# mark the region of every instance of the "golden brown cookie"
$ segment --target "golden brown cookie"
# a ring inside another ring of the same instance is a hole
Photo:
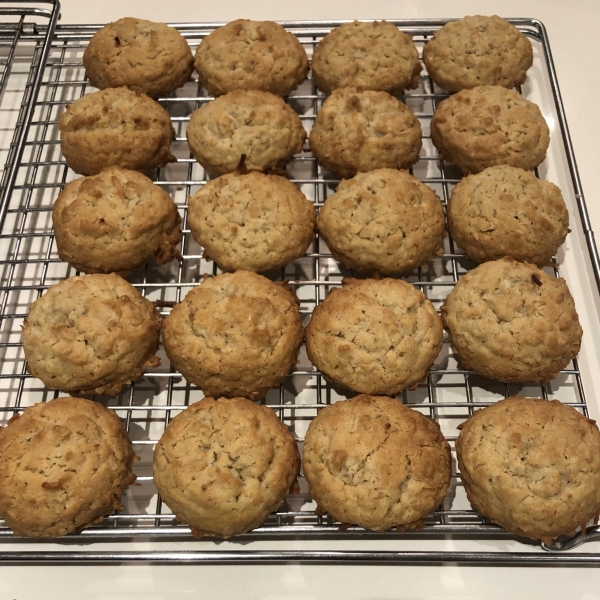
[[[449,231],[456,243],[474,260],[481,262],[498,259],[508,256],[520,261],[527,261],[542,267],[550,264],[552,258],[563,243],[569,231],[569,215],[560,190],[555,184],[538,179],[532,172],[504,165],[487,168],[479,174],[467,176],[453,189],[447,208]]]
[[[93,175],[110,166],[118,166],[125,169],[144,171],[164,166],[176,160],[170,151],[170,144],[175,135],[168,112],[156,102],[147,96],[124,87],[110,88],[86,95],[67,106],[59,118],[61,149],[69,167],[77,173],[84,175]]]
[[[61,259],[68,262],[77,269],[89,273],[126,273],[141,266],[152,258],[159,264],[170,262],[177,254],[176,248],[181,240],[180,226],[181,222],[177,207],[168,194],[144,175],[134,171],[113,167],[102,171],[99,175],[77,179],[67,184],[58,196],[53,206],[52,217],[57,250]]]
[[[328,512],[334,520],[347,524],[356,524],[371,530],[383,531],[394,527],[400,531],[423,528],[423,518],[444,501],[451,477],[451,461],[450,448],[436,422],[390,397],[360,395],[323,408],[310,424],[305,440],[303,452],[303,471],[309,486],[309,493],[320,509]]]
[[[491,166],[505,164],[527,170],[533,169],[544,160],[549,143],[549,129],[539,107],[515,91],[499,86],[480,86],[475,88],[463,90],[442,101],[439,105],[431,121],[431,137],[442,158],[459,166],[465,174],[477,173]]]
[[[515,396],[477,411],[463,424],[456,446],[460,474],[469,500],[477,512],[517,535],[539,539],[550,544],[560,535],[573,535],[579,526],[585,529],[586,524],[600,513],[600,432],[597,425],[574,409],[559,402]]]
[[[205,398],[188,407],[170,422],[155,449],[153,466],[154,482],[163,499],[179,520],[190,525],[194,536],[208,535],[225,538],[245,532],[260,526],[270,513],[277,510],[296,481],[299,472],[300,458],[294,437],[270,408],[256,404],[244,398],[221,399]]]
[[[284,177],[255,172],[244,174],[235,173],[224,175],[208,182],[188,200],[188,222],[194,239],[205,248],[205,257],[214,260],[223,271],[247,270],[259,272],[282,267],[303,255],[314,237],[316,211],[313,203],[307,200],[299,188]]]
[[[424,380],[442,347],[442,323],[433,306],[423,293],[407,282],[393,279],[367,280],[343,279],[343,287],[333,289],[315,309],[306,330],[306,348],[309,359],[327,378],[345,387],[361,393],[393,395],[406,388],[414,388]]]
[[[190,382],[200,387],[206,396],[244,397],[257,400],[263,397],[268,390],[279,385],[295,365],[303,337],[297,298],[291,288],[286,283],[275,283],[256,273],[245,271],[237,271],[206,279],[187,294],[182,302],[176,305],[163,322],[163,340],[166,352],[174,367]]]
[[[49,388],[77,394],[117,394],[123,386],[141,377],[146,368],[159,366],[160,360],[155,355],[158,348],[161,318],[153,304],[128,283],[116,274],[94,274],[81,277],[71,277],[50,287],[44,295],[32,304],[23,326],[23,347],[29,371]]]
[[[533,265],[506,258],[484,263],[461,277],[441,308],[442,318],[453,348],[465,368],[504,382],[545,382],[555,378],[579,352],[582,333],[573,299],[564,279],[554,277]]]
[[[401,31],[394,24],[383,21],[345,23],[334,29],[317,44],[311,63],[313,76],[316,86],[327,95],[335,89],[342,87],[357,86],[365,89],[384,91],[394,94],[402,93],[406,89],[413,89],[417,87],[421,68],[417,50],[411,36]]]
[[[107,24],[96,32],[90,41],[83,55],[83,64],[91,85],[99,89],[111,88],[125,86],[137,92],[142,92],[153,98],[169,94],[186,83],[190,78],[193,68],[193,58],[187,42],[176,29],[165,24],[130,17],[126,17]]]
[[[238,168],[243,155],[245,156],[244,165],[247,170],[263,171],[276,168],[283,168],[295,153],[299,153],[302,149],[306,133],[296,112],[279,97],[266,92],[256,91],[235,91],[207,103],[192,114],[187,129],[187,141],[194,157],[206,170],[218,175],[233,172]]]
[[[410,109],[396,98],[383,91],[367,91],[355,88],[337,88],[325,101],[318,113],[309,138],[311,149],[318,161],[323,167],[338,173],[345,178],[353,177],[357,172],[364,172],[382,168],[406,169],[413,165],[418,159],[422,143],[421,138],[422,132],[419,122]]]
[[[308,72],[308,59],[304,49],[296,37],[287,31],[280,25],[271,21],[254,21],[246,19],[237,19],[217,29],[203,39],[197,49],[194,64],[199,76],[199,82],[212,95],[221,95],[237,90],[258,90],[282,96],[286,96],[303,82]]]
[[[354,178],[340,182],[335,194],[327,198],[319,213],[317,224],[321,237],[325,240],[335,259],[340,261],[349,268],[369,273],[393,274],[405,272],[420,266],[430,258],[443,254],[442,241],[445,236],[445,216],[440,200],[432,189],[417,180],[407,172],[393,169],[379,169],[366,173],[359,173]]]
[[[423,51],[423,60],[430,76],[437,85],[451,92],[469,89],[482,85],[496,85],[512,88],[525,82],[527,70],[531,67],[533,60],[533,52],[530,40],[514,26],[500,16],[467,16],[460,20],[447,23],[425,44]]]
[[[115,413],[94,401],[67,397],[33,405],[11,419],[6,428],[0,429],[0,514],[10,528],[18,535],[41,538],[57,537],[78,531],[101,520],[105,516],[122,507],[120,500],[125,488],[136,480],[131,468],[135,457],[127,434]]]

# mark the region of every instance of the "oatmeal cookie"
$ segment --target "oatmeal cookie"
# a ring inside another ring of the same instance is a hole
[[[313,203],[307,200],[299,188],[284,177],[256,172],[245,174],[233,173],[211,180],[188,200],[188,220],[193,238],[205,248],[205,257],[214,260],[223,271],[247,270],[259,272],[282,267],[304,254],[314,237],[316,211]]]
[[[117,394],[123,386],[141,377],[145,369],[158,366],[161,362],[155,355],[158,349],[161,317],[150,301],[142,297],[138,291],[116,274],[94,274],[81,277],[71,277],[50,287],[44,295],[32,304],[23,326],[23,347],[30,374],[42,380],[48,388],[78,394]]]
[[[353,177],[357,172],[364,172],[382,168],[407,169],[417,161],[422,144],[421,137],[422,133],[420,123],[410,109],[396,98],[383,91],[364,91],[359,88],[341,88],[334,91],[324,103],[317,115],[309,140],[311,149],[318,161],[323,167],[338,173],[345,178]]]
[[[247,170],[263,171],[276,168],[283,168],[294,154],[301,152],[306,134],[299,117],[295,111],[279,97],[266,92],[256,91],[235,91],[207,103],[192,114],[187,129],[187,140],[194,158],[209,172],[219,175],[236,171],[244,154],[244,165]]]
[[[299,472],[300,458],[294,437],[270,408],[256,404],[244,398],[221,399],[205,398],[188,407],[170,422],[155,449],[153,467],[155,485],[165,502],[181,522],[189,524],[196,538],[205,535],[226,538],[245,532],[260,526],[271,512],[276,511],[283,502],[285,496],[295,484]]]
[[[287,283],[275,283],[256,273],[245,271],[237,271],[208,278],[187,294],[182,302],[175,306],[163,324],[163,339],[166,352],[174,367],[191,383],[200,387],[206,396],[246,397],[255,400],[262,399],[268,390],[279,385],[295,365],[303,337],[297,298]]]
[[[532,172],[504,165],[487,168],[480,173],[466,177],[453,189],[447,210],[449,231],[454,240],[474,261],[483,262],[508,256],[520,261],[527,261],[542,267],[550,264],[552,257],[563,243],[569,231],[569,215],[560,190],[555,184],[538,179]]]
[[[320,510],[327,511],[334,520],[347,524],[356,524],[371,530],[382,531],[395,527],[399,531],[423,528],[423,518],[444,501],[451,477],[451,461],[450,448],[437,423],[391,397],[360,395],[323,408],[310,424],[305,440],[303,452],[303,471],[309,486],[309,494],[317,503]]]
[[[126,17],[106,25],[97,31],[90,41],[83,55],[83,64],[91,85],[99,89],[113,88],[125,86],[137,92],[142,92],[153,98],[169,94],[186,83],[190,78],[193,68],[193,57],[187,42],[177,30],[163,23],[149,21],[130,17]]]
[[[108,273],[113,272],[124,274],[143,265],[152,258],[159,264],[170,262],[177,255],[176,247],[181,240],[180,224],[181,220],[176,206],[166,191],[155,185],[143,173],[112,167],[95,176],[81,178],[68,183],[60,193],[53,207],[52,218],[58,254],[62,260],[67,261],[78,270],[88,273]]]
[[[406,89],[414,89],[418,85],[421,68],[417,50],[411,36],[401,31],[394,24],[384,21],[346,23],[334,29],[318,43],[311,64],[315,84],[323,93],[330,94],[336,88],[355,86],[370,90],[385,91],[395,95],[401,93]]]
[[[428,73],[436,84],[451,92],[469,89],[482,85],[495,85],[512,88],[525,82],[527,71],[533,64],[533,52],[530,40],[514,26],[499,16],[478,16],[466,16],[461,20],[447,23],[424,45],[423,57]]]
[[[573,299],[564,279],[554,277],[533,265],[506,258],[484,263],[461,277],[441,308],[442,319],[451,343],[463,366],[486,376],[505,382],[526,383],[542,383],[555,378],[579,352],[582,333]]]
[[[64,397],[27,407],[22,414],[13,416],[6,427],[0,430],[0,514],[16,535],[40,538],[52,538],[79,531],[101,520],[105,516],[122,507],[120,500],[125,488],[136,480],[131,465],[136,458],[127,434],[115,413],[96,402],[77,398]]]
[[[59,118],[61,149],[69,167],[79,174],[93,175],[110,166],[118,166],[122,168],[143,171],[161,167],[176,160],[170,151],[170,144],[175,135],[168,112],[156,102],[147,96],[124,87],[110,88],[86,95],[67,106]]]
[[[366,173],[359,173],[354,178],[340,182],[335,194],[327,198],[319,213],[317,222],[318,230],[330,249],[334,257],[349,268],[369,273],[392,274],[409,271],[425,263],[429,258],[443,254],[442,241],[445,236],[445,220],[443,207],[435,192],[406,172],[393,169],[379,169]]]
[[[202,86],[206,88],[209,94],[217,96],[238,90],[257,90],[282,96],[286,96],[303,82],[308,72],[308,59],[304,49],[296,37],[287,31],[280,25],[271,21],[254,21],[246,19],[238,19],[218,28],[202,40],[197,49],[194,63]]]
[[[548,126],[538,106],[527,100],[518,92],[499,86],[481,86],[468,90],[464,90],[441,101],[431,121],[431,138],[443,159],[459,166],[465,174],[477,173],[488,167],[504,164],[528,170],[535,168],[544,160],[550,139]]]
[[[393,395],[406,388],[416,388],[426,377],[442,347],[443,334],[441,321],[432,304],[423,293],[407,282],[393,279],[367,280],[343,279],[343,287],[333,289],[322,303],[316,306],[306,330],[306,347],[309,360],[329,379],[340,385],[360,393]]]
[[[600,513],[600,432],[595,422],[585,417],[573,408],[559,402],[515,396],[477,411],[464,423],[456,444],[459,469],[469,501],[477,512],[511,532],[521,536],[539,539],[550,545],[559,535],[573,535],[579,526],[585,529],[586,524]]]

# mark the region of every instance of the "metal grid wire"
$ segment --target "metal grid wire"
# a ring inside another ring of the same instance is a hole
[[[51,208],[64,183],[76,177],[67,167],[61,154],[57,120],[65,105],[90,92],[82,65],[82,54],[97,26],[60,26],[53,39],[0,239],[0,384],[5,392],[0,417],[4,422],[23,407],[58,396],[28,374],[22,350],[21,325],[31,303],[57,282],[77,272],[58,258],[51,225]],[[113,539],[143,535],[159,539],[190,538],[189,528],[177,523],[154,489],[151,475],[153,448],[171,418],[203,395],[172,369],[161,346],[162,365],[116,397],[95,398],[116,411],[123,420],[141,461],[134,466],[140,486],[128,489],[123,510],[84,532],[80,536]],[[183,219],[182,261],[159,267],[147,265],[127,278],[144,296],[163,305],[179,301],[207,274],[219,273],[214,263],[203,258],[202,249],[192,238],[187,222],[187,198],[206,182],[206,174],[190,155],[184,132],[192,112],[211,99],[192,81],[170,97],[159,100],[171,115],[176,137],[172,150],[178,161],[153,173],[153,180],[167,191],[177,204]],[[476,409],[517,393],[533,397],[556,398],[587,414],[583,385],[576,360],[546,387],[505,385],[464,370],[455,361],[447,340],[426,382],[413,391],[404,391],[397,399],[438,421],[453,450],[458,426]],[[303,479],[299,493],[287,496],[285,504],[258,529],[242,536],[245,540],[307,535],[397,537],[454,534],[470,537],[513,537],[499,528],[484,521],[471,510],[455,468],[447,500],[426,520],[427,528],[418,532],[376,534],[353,527],[342,534],[328,516],[316,516]],[[303,350],[296,370],[264,400],[290,428],[301,447],[308,424],[320,408],[347,396],[347,392],[326,381],[310,364]],[[276,281],[287,280],[297,292],[305,326],[314,307],[346,276],[359,276],[337,264],[318,235],[304,257],[267,276]],[[423,148],[419,162],[412,169],[413,175],[434,189],[445,204],[461,175],[456,168],[441,161],[430,139],[429,124],[437,104],[447,95],[423,73],[418,88],[400,97],[418,116],[423,130]],[[438,309],[460,276],[475,265],[446,237],[443,257],[430,260],[428,266],[402,276],[421,290]],[[339,179],[317,165],[306,144],[303,152],[292,160],[286,172],[318,208],[334,192]],[[308,132],[325,97],[317,92],[309,78],[289,99]],[[315,24],[289,24],[287,28],[299,38],[310,57],[318,40],[339,23]],[[216,25],[178,25],[193,50]],[[413,35],[420,52],[430,32],[442,24],[412,25],[396,24]],[[6,527],[0,529],[4,542],[14,539]],[[525,29],[536,44],[536,31],[529,26]]]

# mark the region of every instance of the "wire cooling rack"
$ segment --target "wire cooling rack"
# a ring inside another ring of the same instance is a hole
[[[427,528],[416,532],[367,532],[355,526],[344,532],[327,515],[317,516],[302,478],[299,493],[287,496],[285,504],[258,529],[235,538],[236,542],[260,544],[223,551],[211,541],[194,542],[189,551],[162,550],[161,542],[192,542],[188,527],[177,523],[156,492],[152,479],[152,450],[171,418],[203,394],[174,371],[161,348],[162,365],[116,397],[96,397],[122,417],[140,461],[134,466],[140,484],[129,488],[124,498],[124,509],[84,532],[61,539],[60,551],[51,545],[15,538],[5,526],[0,527],[0,562],[113,562],[118,561],[209,562],[302,560],[306,561],[479,562],[579,563],[600,562],[600,554],[559,553],[600,536],[598,527],[548,548],[521,539],[523,551],[484,551],[386,551],[374,548],[372,542],[437,538],[512,542],[517,539],[473,513],[455,471],[446,501],[426,520]],[[92,90],[86,80],[81,55],[98,26],[58,26],[52,35],[52,23],[29,34],[42,67],[38,81],[34,72],[27,79],[35,83],[22,108],[24,126],[15,133],[3,181],[2,229],[0,233],[0,417],[4,423],[23,407],[58,396],[28,374],[22,350],[21,325],[31,303],[57,282],[77,272],[58,258],[51,225],[51,206],[65,183],[75,178],[61,155],[57,120],[66,105]],[[182,261],[159,267],[147,265],[127,278],[143,295],[161,306],[180,301],[207,274],[218,274],[215,264],[203,258],[202,248],[192,239],[187,222],[187,198],[206,182],[206,174],[190,155],[184,132],[192,112],[211,99],[192,80],[172,96],[159,100],[170,113],[177,134],[172,149],[178,161],[152,173],[154,181],[168,191],[177,204],[183,219]],[[399,395],[398,399],[437,421],[454,450],[457,428],[474,410],[514,394],[559,399],[588,415],[582,373],[576,360],[546,387],[505,385],[464,370],[455,361],[447,340],[425,384]],[[555,154],[565,157],[571,215],[589,246],[584,258],[598,281],[598,259],[584,205],[544,28],[537,20],[513,20],[533,41],[536,60],[523,94],[541,103],[536,85],[542,78],[552,97],[545,99],[561,130],[554,133]],[[319,409],[346,396],[347,392],[326,381],[310,364],[303,350],[297,368],[278,389],[270,391],[264,401],[289,426],[301,448],[308,425]],[[274,281],[288,280],[299,296],[304,325],[314,308],[343,277],[356,275],[337,264],[318,235],[305,255],[283,269],[268,274]],[[445,204],[461,173],[441,161],[428,133],[435,106],[447,95],[423,73],[418,88],[401,97],[422,122],[424,147],[412,174],[433,188]],[[438,309],[460,276],[474,266],[448,237],[444,242],[445,255],[402,277],[422,290]],[[288,165],[288,175],[318,207],[334,192],[339,179],[319,166],[307,147]],[[324,99],[309,78],[289,99],[308,131]],[[352,551],[314,550],[289,551],[275,549],[279,540],[341,540],[356,540]],[[298,38],[311,56],[318,40],[340,23],[284,23]],[[420,52],[426,39],[446,21],[395,21],[400,28],[413,35]],[[193,50],[218,24],[177,24]],[[20,55],[20,40],[11,29],[12,43],[4,45],[4,29],[0,28],[0,50],[8,49],[7,66]],[[139,552],[130,544],[138,539],[154,542],[151,550]],[[96,550],[105,542],[117,543],[111,551]]]

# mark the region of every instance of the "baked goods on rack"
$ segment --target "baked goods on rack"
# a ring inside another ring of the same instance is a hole
[[[303,471],[309,486],[309,494],[316,502],[319,510],[328,512],[334,520],[347,524],[355,524],[371,530],[383,531],[394,527],[400,531],[423,528],[423,518],[444,501],[451,477],[451,461],[450,448],[435,421],[391,398],[360,395],[349,400],[337,402],[320,410],[310,424],[305,440],[303,452]]]
[[[226,538],[259,527],[283,502],[285,496],[295,484],[299,472],[300,458],[294,437],[271,409],[242,398],[206,398],[188,407],[170,422],[155,449],[153,465],[154,481],[162,497],[179,521],[189,524],[196,538],[205,535]]]
[[[527,71],[533,64],[533,50],[530,40],[514,26],[499,16],[467,16],[460,20],[447,23],[426,43],[423,49],[423,59],[429,75],[437,85],[451,92],[455,92],[483,85],[499,85],[510,89],[525,82]]]
[[[252,90],[250,91],[235,91],[220,97],[204,105],[192,114],[186,132],[189,147],[195,159],[208,171],[217,175],[233,172],[237,169],[241,161],[246,169],[262,171],[284,167],[294,154],[299,153],[302,149],[306,134],[298,115],[281,97],[265,92]]]
[[[258,90],[282,96],[286,96],[303,82],[308,72],[308,59],[304,49],[296,37],[277,23],[270,21],[256,21],[245,19],[237,19],[215,30],[203,39],[197,49],[194,64],[199,76],[199,82],[212,95],[221,95],[237,90]]]
[[[153,98],[169,94],[186,83],[190,78],[193,68],[193,59],[191,51],[184,37],[174,28],[162,23],[129,17],[125,17],[104,26],[95,33],[85,50],[83,57],[83,62],[90,84],[98,89],[113,88],[125,86],[135,91],[144,93]]]
[[[117,394],[124,386],[141,377],[145,369],[158,366],[161,360],[155,355],[158,350],[161,318],[151,302],[143,297],[136,289],[116,274],[93,274],[80,277],[70,277],[50,287],[47,292],[32,304],[23,326],[23,348],[29,372],[51,389],[69,392],[74,395],[101,394]]]
[[[460,474],[469,500],[476,511],[511,532],[521,536],[539,539],[549,544],[561,535],[573,535],[578,527],[583,528],[600,513],[600,433],[596,424],[573,408],[560,402],[514,396],[477,411],[463,424],[456,446]]]
[[[165,191],[139,172],[112,167],[97,175],[77,179],[67,184],[57,197],[52,210],[53,227],[59,257],[81,271],[88,273],[114,273],[125,274],[152,259],[160,265],[173,260],[177,253],[177,246],[181,240],[181,220],[176,205]]]
[[[443,159],[459,166],[465,174],[477,173],[488,167],[503,164],[529,170],[535,168],[544,160],[550,139],[548,126],[538,106],[527,100],[516,91],[499,86],[480,86],[475,88],[463,90],[442,101],[435,112],[431,122],[431,138]]]
[[[484,263],[462,276],[441,307],[442,318],[452,346],[464,367],[491,378],[505,382],[526,383],[542,383],[554,379],[579,352],[582,332],[574,302],[564,279],[552,277],[534,265],[507,258]]]
[[[421,137],[422,133],[420,123],[410,109],[396,98],[383,91],[370,91],[355,87],[338,88],[326,99],[318,113],[309,137],[310,147],[318,161],[323,167],[340,174],[344,178],[352,177],[358,172],[365,172],[380,168],[406,169],[413,165],[418,159],[422,144]]]
[[[360,173],[351,179],[342,181],[333,195],[328,197],[320,210],[317,222],[318,229],[334,257],[349,268],[368,273],[393,274],[405,272],[420,266],[430,258],[443,254],[442,241],[445,236],[445,217],[441,202],[433,190],[413,177],[408,172],[394,169],[378,169],[365,173]]]
[[[336,88],[356,86],[371,90],[385,91],[394,94],[402,93],[406,89],[413,89],[417,87],[421,68],[417,50],[411,36],[401,31],[394,24],[383,21],[344,23],[327,34],[317,45],[311,63],[313,78],[318,89],[329,95]]]
[[[143,171],[161,167],[176,160],[170,151],[170,144],[175,135],[168,112],[145,94],[135,92],[125,87],[107,89],[83,96],[67,106],[59,118],[61,149],[69,167],[79,174],[93,175],[110,166],[118,166],[122,168]]]
[[[40,538],[52,538],[79,531],[97,522],[115,510],[122,508],[121,497],[126,488],[136,480],[131,467],[136,458],[127,434],[116,414],[99,403],[78,398],[62,397],[26,408],[23,412],[12,417],[5,428],[0,429],[0,515],[16,535]]]
[[[298,186],[281,176],[251,172],[246,174],[235,173],[224,175],[208,182],[188,199],[188,221],[193,238],[205,248],[204,258],[214,260],[223,271],[247,270],[259,272],[282,267],[303,255],[314,237],[316,211],[313,203],[306,199]]]
[[[432,304],[421,291],[405,281],[387,278],[381,280],[343,279],[341,288],[332,289],[323,302],[316,306],[306,329],[306,346],[308,358],[327,378],[340,385],[360,393],[393,395],[406,388],[414,388],[424,380],[442,347],[442,323]]]
[[[560,189],[552,183],[538,179],[532,172],[505,165],[488,168],[475,175],[470,175],[461,180],[453,190],[447,207],[448,225],[451,236],[470,258],[479,262],[499,259],[508,256],[520,261],[526,261],[542,267],[549,265],[558,249],[563,243],[569,231],[569,215]]]
[[[237,271],[208,278],[189,292],[163,321],[163,340],[166,352],[174,367],[190,382],[200,387],[206,396],[244,397],[259,401],[270,388],[278,386],[295,365],[303,336],[297,297],[287,283],[275,283],[256,273],[245,271]]]

